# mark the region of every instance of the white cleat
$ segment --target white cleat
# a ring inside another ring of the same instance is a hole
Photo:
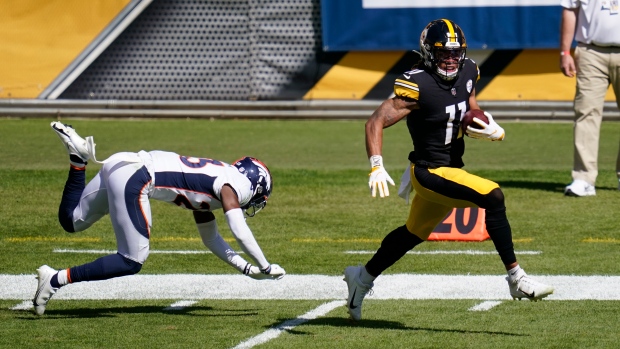
[[[509,276],[506,279],[509,285],[510,293],[513,299],[520,299],[525,298],[535,302],[548,296],[554,292],[554,288],[536,281],[531,278],[523,272],[522,275],[518,276],[512,280]]]
[[[595,187],[587,182],[582,180],[576,179],[569,185],[565,187],[564,194],[567,196],[581,197],[588,196],[596,196]]]
[[[364,298],[368,293],[372,294],[372,288],[374,284],[367,285],[362,283],[360,279],[361,268],[365,268],[362,266],[348,266],[344,272],[344,280],[347,284],[348,288],[347,309],[352,320],[357,321],[361,320],[362,314],[362,303]]]
[[[59,137],[70,155],[76,155],[85,162],[89,160],[90,156],[89,145],[86,140],[79,136],[73,128],[72,126],[64,124],[54,121],[56,122],[51,122],[51,127],[56,133]]]
[[[51,297],[55,294],[58,289],[51,286],[50,281],[52,277],[58,272],[54,269],[46,265],[44,265],[37,269],[38,288],[36,292],[33,300],[34,310],[37,315],[43,315],[45,311],[47,304]]]

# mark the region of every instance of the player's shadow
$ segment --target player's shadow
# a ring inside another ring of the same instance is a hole
[[[540,182],[530,181],[516,181],[508,180],[506,181],[497,181],[501,188],[513,188],[533,190],[537,190],[553,192],[563,192],[565,187],[567,183]]]
[[[497,181],[501,188],[513,188],[535,190],[539,190],[553,192],[557,192],[564,193],[565,186],[569,183],[547,182],[523,181],[513,181],[510,180],[506,181]],[[598,191],[618,191],[617,187],[601,186],[597,186],[596,189]]]
[[[338,327],[363,328],[373,329],[396,330],[403,330],[417,332],[427,332],[450,333],[475,334],[502,335],[503,336],[530,336],[524,334],[499,331],[484,331],[446,328],[414,327],[407,326],[399,322],[380,320],[362,320],[357,322],[353,322],[347,318],[337,317],[324,317],[307,321],[303,325],[329,326]],[[295,327],[295,329],[287,330],[287,333],[299,335],[305,335],[310,333],[299,330],[299,327]]]
[[[172,309],[159,306],[134,306],[132,307],[91,308],[79,308],[69,309],[49,310],[42,316],[21,316],[25,320],[36,320],[45,319],[49,320],[73,318],[103,318],[129,314],[160,314],[173,316],[177,315],[201,317],[237,317],[254,316],[259,315],[259,311],[255,309],[239,309],[233,310],[219,309],[207,306],[192,306],[176,309]]]

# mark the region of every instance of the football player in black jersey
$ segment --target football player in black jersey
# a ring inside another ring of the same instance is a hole
[[[383,166],[382,157],[383,130],[406,118],[414,149],[409,155],[411,166],[407,174],[415,193],[406,223],[387,234],[377,251],[365,266],[351,266],[346,268],[344,274],[349,293],[347,307],[352,320],[360,320],[362,301],[373,286],[373,280],[413,248],[427,239],[433,230],[454,207],[479,207],[486,210],[486,228],[508,273],[507,279],[511,296],[520,299],[540,300],[552,293],[553,288],[533,280],[519,266],[516,259],[502,191],[497,183],[463,171],[464,135],[460,126],[461,117],[470,109],[480,109],[475,97],[475,87],[480,75],[476,63],[466,57],[466,40],[463,32],[457,24],[445,18],[430,22],[424,29],[420,37],[420,62],[395,80],[393,97],[383,102],[366,122],[366,147],[372,169],[369,182],[372,197],[378,192],[381,197],[389,195],[388,183],[395,184]],[[472,138],[500,141],[504,139],[504,131],[493,119],[490,113],[485,112],[488,124],[477,118],[473,119],[481,128],[468,128],[467,135]]]

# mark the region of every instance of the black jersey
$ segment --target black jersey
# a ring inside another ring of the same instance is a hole
[[[446,166],[459,168],[463,166],[462,157],[465,145],[462,132],[460,130],[460,121],[462,117],[469,109],[469,98],[479,78],[479,70],[475,62],[467,58],[456,79],[452,81],[445,81],[432,72],[426,69],[415,69],[406,72],[396,79],[394,86],[394,95],[416,100],[420,108],[412,111],[407,117],[407,125],[413,142],[414,150],[409,157],[410,161],[415,164],[431,167],[439,167]]]

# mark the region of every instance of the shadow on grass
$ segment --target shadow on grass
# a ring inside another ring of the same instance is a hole
[[[501,188],[512,188],[532,190],[539,190],[543,191],[564,193],[565,188],[570,182],[563,183],[526,181],[514,181],[508,180],[506,181],[497,181]],[[597,186],[596,189],[598,191],[616,191],[619,189],[617,187],[603,186]]]
[[[115,317],[120,315],[137,314],[151,314],[176,315],[200,317],[236,317],[255,316],[260,314],[256,309],[238,309],[234,310],[218,309],[206,306],[191,306],[180,309],[167,310],[165,307],[157,306],[135,306],[133,307],[92,308],[81,308],[58,310],[49,310],[42,316],[33,315],[32,310],[28,310],[29,317],[22,313],[17,317],[26,320],[54,320],[72,318],[98,318]]]
[[[501,188],[512,188],[533,190],[537,190],[553,192],[558,192],[563,193],[565,187],[568,183],[539,182],[531,181],[514,181],[509,180],[505,181],[497,181]]]
[[[525,334],[505,332],[501,331],[484,331],[457,329],[445,328],[411,327],[395,321],[373,320],[362,320],[358,322],[354,322],[346,318],[336,317],[325,317],[307,321],[304,325],[328,326],[337,327],[365,328],[370,329],[399,330],[413,331],[417,332],[422,331],[428,332],[447,333],[478,334],[498,335],[509,336],[530,336]],[[308,334],[307,332],[291,329],[286,331],[287,333],[301,335]],[[278,326],[287,320],[283,320],[279,324],[273,326]]]

